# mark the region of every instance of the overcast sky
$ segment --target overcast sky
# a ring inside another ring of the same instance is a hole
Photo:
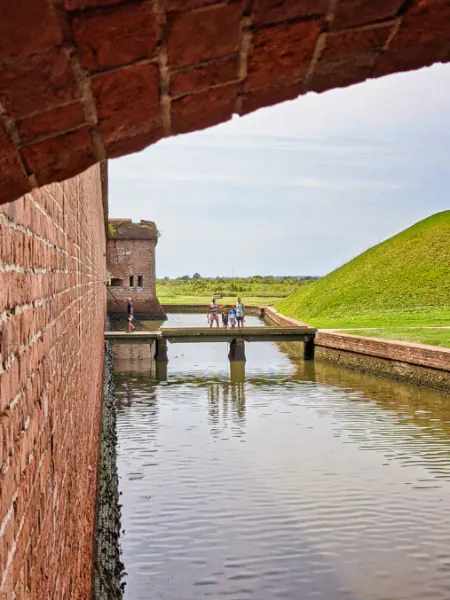
[[[309,94],[294,101],[261,110],[205,131],[164,140],[139,153],[109,162],[110,217],[154,220],[162,233],[157,249],[157,275],[174,277],[199,272],[204,276],[270,274],[322,275],[344,263],[365,249],[427,216],[450,208],[450,136],[449,123],[450,65],[438,65],[421,71],[391,76],[319,95]]]

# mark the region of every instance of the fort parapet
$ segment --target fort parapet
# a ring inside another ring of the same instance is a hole
[[[108,314],[114,318],[124,317],[126,313],[126,306],[128,297],[132,298],[135,314],[138,319],[149,320],[159,320],[167,318],[157,298],[156,291],[155,258],[155,252],[159,234],[154,222],[142,220],[138,223],[134,223],[129,219],[109,219],[108,224],[107,261],[107,268],[110,281],[107,303]]]

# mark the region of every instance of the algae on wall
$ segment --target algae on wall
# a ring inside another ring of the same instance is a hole
[[[121,514],[119,500],[117,465],[117,452],[116,415],[114,393],[112,351],[109,341],[106,345],[105,357],[99,457],[97,488],[95,539],[94,546],[94,574],[92,600],[122,600],[123,592],[121,581],[124,568],[120,558],[119,540],[121,523]]]

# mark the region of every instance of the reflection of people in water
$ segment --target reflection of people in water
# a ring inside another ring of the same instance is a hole
[[[131,404],[133,397],[133,392],[128,382],[127,381],[126,388],[126,395],[128,404]]]
[[[219,405],[220,397],[220,389],[219,384],[209,384],[208,389],[209,408],[208,410],[210,419],[212,426],[213,431],[218,431],[219,426],[220,414],[220,403]]]
[[[245,382],[235,382],[227,383],[223,381],[219,383],[213,383],[208,386],[208,410],[212,436],[216,436],[222,431],[228,429],[232,430],[233,436],[242,437],[245,431],[245,413],[246,409],[245,386]]]
[[[236,383],[231,383],[231,398],[234,404],[236,413],[238,420],[239,425],[243,426],[245,423],[246,399],[245,392],[245,382],[240,382]]]

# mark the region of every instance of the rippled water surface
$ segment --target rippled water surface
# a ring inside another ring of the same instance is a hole
[[[267,600],[277,599],[450,600],[450,397],[341,369],[326,363],[293,363],[274,343],[247,344],[246,376],[243,382],[231,382],[226,344],[202,344],[169,345],[168,382],[152,380],[147,359],[134,350],[117,362],[118,453],[124,535],[122,541],[127,600],[217,598]],[[169,326],[205,325],[203,315],[171,315]]]

